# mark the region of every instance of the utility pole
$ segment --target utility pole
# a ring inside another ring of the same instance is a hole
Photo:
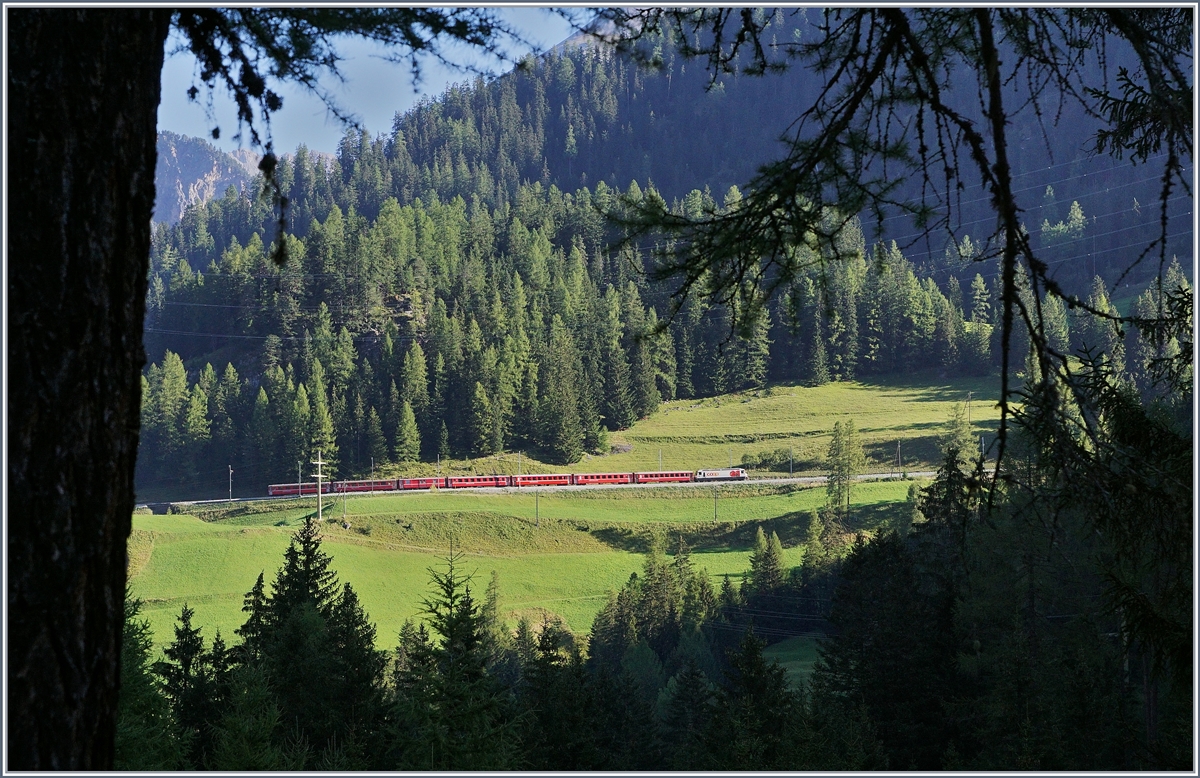
[[[718,520],[718,490],[716,486],[714,486],[714,525]]]
[[[540,528],[540,507],[539,502],[540,490],[535,488],[535,526]]]
[[[968,390],[967,395],[967,407],[968,423],[968,427],[970,430],[971,420],[971,408],[972,392]]]
[[[375,464],[374,459],[375,458],[371,457],[371,479],[374,480],[375,478]]]
[[[518,475],[522,474],[521,473],[521,453],[522,452],[518,451]]]
[[[297,497],[300,497],[302,494],[302,479],[301,472],[302,468],[302,464],[299,460],[297,463]]]
[[[789,478],[793,477],[793,466],[794,448],[790,446],[789,451]]]
[[[229,465],[229,501],[232,502],[232,478],[233,470],[231,465]]]
[[[310,463],[317,466],[317,472],[315,475],[316,480],[318,504],[318,523],[322,522],[322,493],[321,486],[324,475],[322,469],[324,463],[321,457],[321,451],[318,449],[318,459]]]
[[[898,439],[897,444],[897,476],[902,472],[902,465],[900,443]]]

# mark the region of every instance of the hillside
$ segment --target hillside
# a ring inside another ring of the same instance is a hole
[[[617,234],[603,214],[622,211],[622,200],[666,196],[681,215],[736,207],[740,194],[731,186],[773,153],[775,141],[812,90],[799,72],[727,79],[709,89],[700,68],[665,53],[662,69],[648,72],[597,46],[563,48],[504,77],[456,87],[400,117],[389,136],[348,133],[332,161],[301,148],[281,162],[280,175],[290,200],[289,263],[278,267],[267,255],[276,232],[270,206],[232,190],[187,210],[179,223],[156,228],[145,327],[148,358],[138,492],[224,494],[230,466],[245,484],[284,481],[319,450],[339,477],[369,474],[373,466],[436,467],[436,462],[520,454],[557,467],[608,454],[634,422],[650,417],[662,403],[766,388],[772,382],[810,384],[930,375],[986,377],[1001,364],[996,264],[978,260],[979,240],[928,249],[872,242],[856,222],[842,236],[843,262],[822,255],[751,323],[748,339],[731,338],[729,308],[693,297],[670,321],[673,285],[648,281],[649,246],[612,251]],[[1115,232],[1134,240],[1157,222],[1151,208],[1093,213],[1085,190],[1125,175],[1120,192],[1152,198],[1155,185],[1113,169],[1101,175],[1066,136],[1056,136],[1055,192],[1045,190],[1045,162],[1032,145],[1019,157],[1035,200],[1028,214],[1047,223],[1031,237],[1067,286],[1075,286],[1099,310],[1112,304],[1102,279],[1115,267],[1083,245],[1112,246]],[[1047,330],[1057,348],[1099,347],[1112,354],[1139,387],[1146,387],[1150,347],[1135,330],[1121,335],[1046,299]],[[1125,306],[1154,306],[1143,277],[1129,278]],[[1015,354],[1025,351],[1024,333],[1016,333]],[[1186,276],[1175,264],[1168,284]]]

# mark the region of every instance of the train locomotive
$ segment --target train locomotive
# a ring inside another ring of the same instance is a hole
[[[737,481],[748,480],[748,471],[743,468],[726,468],[691,471],[673,471],[614,473],[546,474],[459,476],[330,481],[319,484],[322,494],[407,491],[414,490],[502,487],[561,486],[609,484],[615,485]],[[315,495],[319,486],[316,482],[268,485],[268,496],[277,497]]]

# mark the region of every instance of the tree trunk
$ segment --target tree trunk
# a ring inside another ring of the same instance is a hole
[[[140,371],[145,362],[142,335],[154,186],[156,121],[169,9],[9,9],[8,352],[8,769],[112,769],[128,537],[130,531],[140,407]]]

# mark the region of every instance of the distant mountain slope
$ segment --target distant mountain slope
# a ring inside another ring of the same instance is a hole
[[[157,150],[156,185],[157,194],[153,220],[174,224],[179,220],[187,206],[219,197],[231,186],[240,190],[257,175],[257,155],[244,149],[236,156],[221,151],[203,139],[163,131],[158,134]]]

